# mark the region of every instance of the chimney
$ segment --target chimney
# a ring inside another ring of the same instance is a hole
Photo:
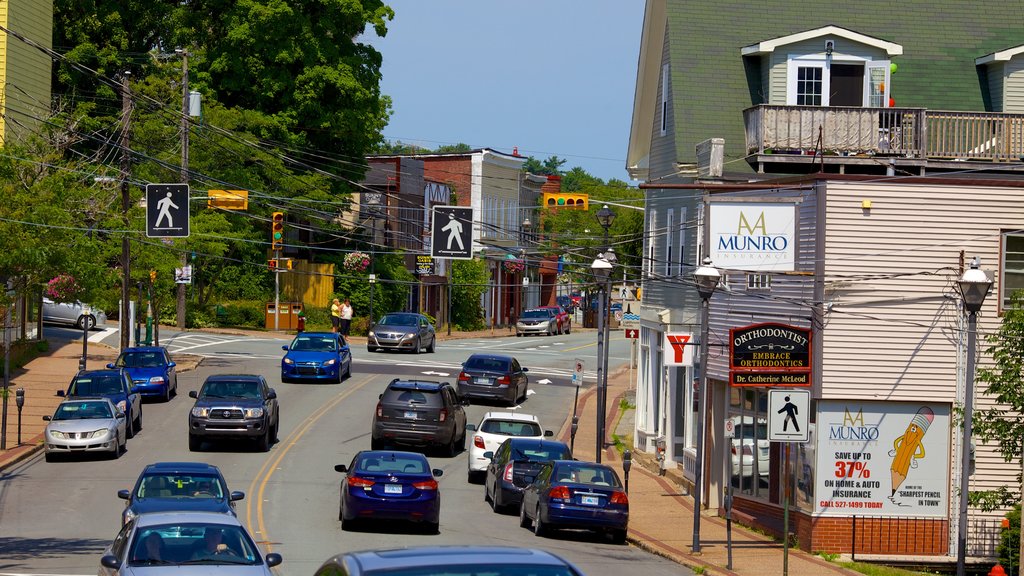
[[[561,192],[561,177],[557,175],[546,175],[547,181],[541,186],[541,193],[557,193]]]

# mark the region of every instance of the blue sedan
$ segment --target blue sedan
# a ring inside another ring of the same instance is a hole
[[[358,452],[349,465],[336,465],[334,470],[346,474],[340,486],[339,518],[343,530],[351,530],[357,521],[378,519],[383,520],[405,520],[420,524],[431,534],[438,533],[440,510],[440,495],[436,478],[444,473],[439,469],[431,470],[425,456],[412,452],[371,450]]]
[[[306,379],[317,381],[327,380],[338,383],[345,377],[351,377],[351,354],[349,346],[342,335],[330,332],[304,332],[297,335],[289,346],[282,346],[286,353],[281,362],[281,382]]]
[[[176,363],[172,361],[166,348],[154,346],[124,348],[115,362],[106,366],[112,369],[124,369],[129,375],[134,386],[143,397],[156,397],[168,401],[177,394]]]
[[[586,529],[607,533],[615,543],[624,543],[626,539],[629,514],[628,498],[614,469],[606,465],[588,462],[564,460],[556,460],[547,463],[537,476],[534,482],[525,489],[520,510],[520,525],[526,529],[533,525],[534,533],[538,536],[546,535],[551,529],[558,528]]]

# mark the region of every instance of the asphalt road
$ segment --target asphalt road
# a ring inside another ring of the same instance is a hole
[[[284,558],[279,574],[310,574],[326,559],[339,551],[427,544],[497,544],[538,547],[558,553],[577,563],[586,574],[600,576],[636,571],[653,576],[689,573],[683,567],[632,547],[609,544],[603,537],[569,531],[553,538],[539,538],[519,527],[516,515],[496,515],[483,501],[483,486],[467,483],[465,451],[450,459],[429,452],[431,466],[445,470],[440,482],[442,511],[440,535],[424,535],[394,523],[357,532],[342,532],[337,517],[340,475],[333,470],[334,464],[347,463],[358,450],[369,448],[370,417],[380,393],[392,378],[412,376],[455,380],[460,362],[476,349],[512,353],[530,370],[530,394],[518,410],[536,414],[546,428],[557,432],[571,411],[575,388],[570,382],[574,357],[585,360],[587,386],[594,385],[594,332],[551,337],[481,339],[439,342],[436,354],[367,353],[364,347],[354,349],[353,377],[340,384],[280,384],[279,371],[281,347],[288,340],[164,331],[160,340],[174,353],[187,353],[205,356],[199,369],[179,375],[179,395],[168,403],[147,403],[144,407],[144,427],[119,460],[78,459],[47,464],[40,454],[13,468],[0,490],[0,574],[96,574],[100,553],[118,531],[123,502],[116,497],[116,490],[131,487],[144,464],[160,461],[206,461],[221,467],[231,489],[246,492],[236,511],[265,552],[280,552]],[[188,452],[186,422],[191,403],[186,392],[198,389],[206,375],[218,373],[254,373],[264,374],[278,392],[281,409],[280,441],[266,454],[244,445],[207,444],[203,453]],[[628,342],[613,337],[610,349],[612,367],[628,360]],[[473,405],[467,408],[467,422],[478,422],[484,412],[502,407]]]

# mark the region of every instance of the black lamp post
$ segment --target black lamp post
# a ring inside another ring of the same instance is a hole
[[[602,454],[604,447],[605,423],[605,400],[607,381],[607,373],[605,367],[605,361],[608,353],[606,343],[607,337],[606,332],[608,320],[607,315],[607,292],[605,288],[606,284],[611,277],[612,265],[602,253],[592,262],[591,270],[598,285],[597,328],[597,408],[596,431],[596,450],[595,461],[599,464],[602,460]]]
[[[716,289],[721,276],[717,268],[713,266],[710,258],[705,256],[701,266],[697,268],[693,274],[695,284],[702,301],[700,352],[701,377],[698,398],[696,453],[696,465],[694,477],[694,510],[692,552],[697,553],[701,551],[700,534],[701,502],[703,490],[703,481],[705,442],[705,426],[704,415],[707,404],[708,376],[708,349],[710,300]]]
[[[957,282],[964,306],[968,313],[967,350],[967,362],[965,379],[964,420],[961,448],[961,467],[957,553],[957,576],[965,576],[965,568],[968,519],[967,515],[970,465],[969,455],[972,432],[976,337],[977,327],[977,314],[980,310],[993,283],[986,272],[981,270],[979,257],[974,257],[970,267]]]

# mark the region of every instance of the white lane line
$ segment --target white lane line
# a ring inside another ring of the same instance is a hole
[[[100,342],[108,336],[116,332],[118,332],[119,328],[105,328],[103,331],[93,334],[88,337],[88,342]]]
[[[182,347],[172,351],[180,353],[187,350],[191,350],[203,347],[220,344],[229,344],[243,342],[253,342],[260,341],[263,339],[253,338],[240,338],[242,339],[219,340],[211,342],[206,342],[189,346]]]

